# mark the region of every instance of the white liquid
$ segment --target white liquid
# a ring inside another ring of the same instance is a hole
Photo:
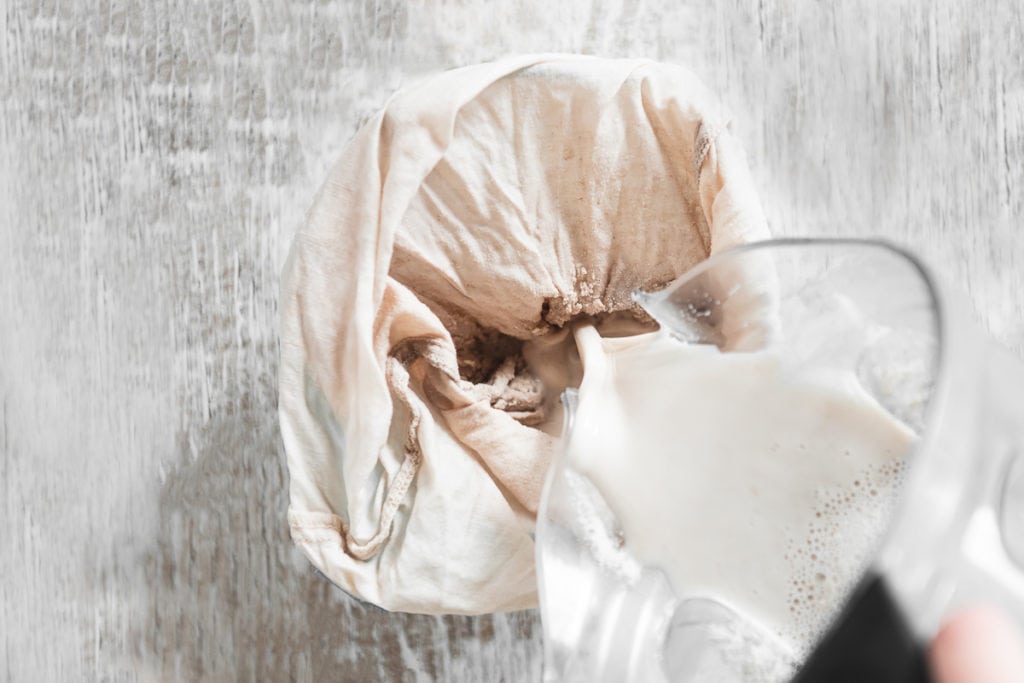
[[[852,373],[787,367],[784,358],[770,352],[723,354],[713,347],[683,344],[661,334],[623,339],[597,339],[596,334],[581,340],[587,368],[569,448],[572,465],[593,480],[620,522],[626,549],[643,564],[663,569],[679,598],[710,596],[782,639],[793,652],[804,652],[837,609],[862,570],[889,518],[893,496],[913,434],[869,396]]]

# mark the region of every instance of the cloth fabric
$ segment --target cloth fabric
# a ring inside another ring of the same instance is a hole
[[[281,301],[280,419],[290,475],[290,525],[293,538],[319,570],[348,592],[391,610],[430,613],[478,613],[534,607],[537,600],[532,532],[546,469],[558,446],[560,389],[578,383],[584,371],[568,327],[583,317],[610,335],[651,329],[653,324],[629,298],[634,289],[661,287],[709,255],[768,234],[741,148],[728,129],[728,115],[691,72],[645,60],[608,60],[578,56],[540,54],[448,71],[402,90],[360,130],[330,173],[294,243],[284,271]]]

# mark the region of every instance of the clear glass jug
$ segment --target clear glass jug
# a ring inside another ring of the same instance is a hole
[[[943,616],[960,605],[980,601],[1000,603],[1024,623],[1024,462],[1020,456],[1024,424],[1024,368],[1018,360],[979,334],[954,297],[940,293],[932,277],[912,255],[884,243],[847,240],[779,240],[745,246],[713,257],[661,291],[635,293],[636,300],[660,325],[663,332],[687,343],[713,345],[727,354],[774,350],[798,366],[849,371],[880,405],[918,433],[898,500],[883,538],[864,561],[864,577],[830,604],[822,630],[794,650],[710,597],[677,594],[660,567],[644,566],[627,552],[617,516],[585,474],[571,445],[582,431],[597,428],[580,420],[577,412],[578,392],[566,391],[565,451],[550,470],[537,524],[537,558],[545,642],[545,681],[731,681],[840,680],[926,680],[920,647],[934,634]],[[672,524],[665,525],[666,542],[672,542]]]

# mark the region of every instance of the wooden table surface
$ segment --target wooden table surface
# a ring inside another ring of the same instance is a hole
[[[285,521],[287,479],[275,413],[277,280],[287,247],[328,167],[356,129],[394,89],[422,73],[518,52],[567,51],[613,56],[645,56],[691,66],[731,105],[774,231],[780,235],[882,236],[911,247],[971,298],[985,327],[1019,354],[1024,348],[1024,243],[1018,235],[1024,175],[1024,16],[1021,3],[1000,0],[803,2],[795,0],[634,0],[494,3],[489,0],[157,1],[9,0],[0,5],[0,442],[0,679],[15,681],[140,680],[460,681],[539,680],[541,639],[536,612],[461,619],[394,615],[356,602],[318,576],[289,543]]]

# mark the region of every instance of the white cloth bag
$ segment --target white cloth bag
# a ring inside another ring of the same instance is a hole
[[[543,477],[557,443],[559,390],[583,373],[569,328],[573,319],[645,321],[629,298],[633,289],[665,285],[706,256],[768,234],[741,149],[727,128],[728,117],[703,85],[685,69],[641,60],[606,60],[581,56],[543,55],[518,57],[443,73],[402,90],[356,135],[326,181],[294,242],[283,276],[281,307],[280,419],[290,475],[289,519],[293,538],[319,570],[348,592],[388,609],[427,613],[479,613],[532,607],[537,603],[532,533]]]

